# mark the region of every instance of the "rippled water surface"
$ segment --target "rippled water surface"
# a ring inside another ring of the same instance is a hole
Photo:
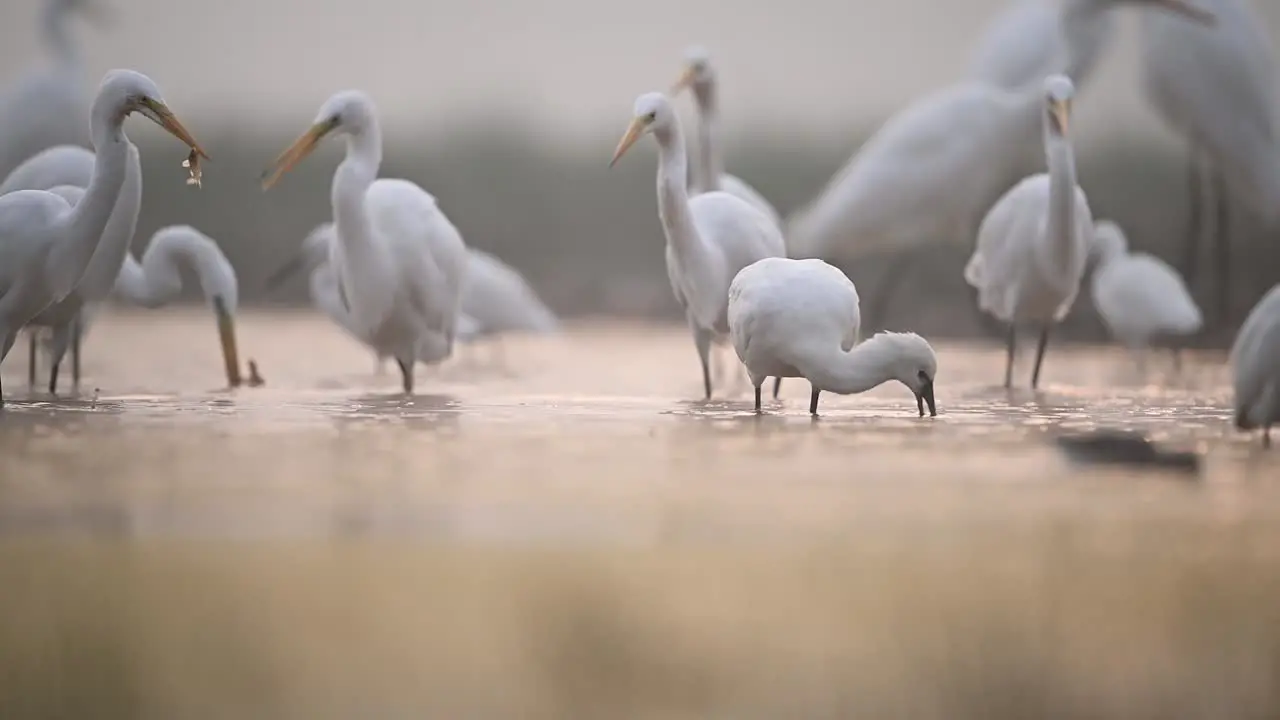
[[[920,717],[991,717],[1076,708],[1089,717],[1186,701],[1263,714],[1280,706],[1280,557],[1280,456],[1230,428],[1229,381],[1223,353],[1190,354],[1180,375],[1157,355],[1142,379],[1127,355],[1107,348],[1051,347],[1039,392],[1003,390],[1001,347],[938,342],[937,418],[918,418],[910,392],[889,384],[862,396],[823,395],[819,419],[807,415],[808,383],[792,379],[758,417],[730,349],[719,350],[716,400],[702,402],[696,354],[683,329],[631,324],[580,324],[553,338],[520,338],[468,348],[442,368],[419,368],[417,395],[402,397],[394,363],[378,374],[373,357],[311,314],[250,314],[239,321],[241,355],[258,361],[266,386],[223,390],[213,320],[193,311],[106,314],[86,339],[83,392],[58,398],[27,390],[24,345],[17,346],[2,369],[8,407],[0,420],[0,651],[0,667],[30,691],[0,699],[0,716],[207,717],[503,716],[520,717],[842,717],[853,711]],[[1053,442],[1060,433],[1127,428],[1202,458],[1198,474],[1071,463]]]

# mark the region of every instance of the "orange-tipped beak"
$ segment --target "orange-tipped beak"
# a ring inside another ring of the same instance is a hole
[[[206,159],[210,159],[199,144],[168,107],[162,102],[149,98],[143,98],[138,105],[138,112],[157,124],[189,147],[196,153]]]
[[[323,138],[337,126],[337,120],[333,119],[314,124],[291,145],[276,158],[271,167],[262,173],[262,186],[265,191],[274,185],[282,175],[291,169],[311,153]]]
[[[626,152],[642,135],[646,127],[644,121],[640,118],[634,118],[617,146],[608,167],[613,167],[616,163]]]

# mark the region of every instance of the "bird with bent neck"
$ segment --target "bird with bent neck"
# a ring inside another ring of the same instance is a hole
[[[331,191],[335,239],[330,244],[330,264],[348,329],[371,346],[379,356],[393,356],[400,368],[404,393],[413,393],[415,362],[438,363],[452,354],[457,317],[466,269],[466,247],[460,234],[429,193],[408,180],[377,178],[382,156],[382,144],[375,106],[369,97],[360,91],[344,91],[331,96],[322,106],[311,127],[277,158],[263,175],[264,191],[313,151],[325,136],[335,134],[346,138],[347,154],[334,173]]]
[[[806,378],[812,385],[809,413],[816,416],[820,391],[848,394],[864,392],[891,380],[906,385],[916,397],[919,414],[923,417],[926,403],[932,416],[936,416],[934,385],[937,369],[936,355],[926,340],[913,333],[880,332],[859,344],[860,319],[859,300],[854,284],[838,269],[818,259],[765,258],[743,269],[735,277],[729,291],[728,318],[733,345],[754,386],[756,413],[761,412],[761,386],[766,376]]]
[[[1069,134],[1070,111],[1075,87],[1067,77],[1055,74],[1044,81],[1042,106],[1043,142],[1049,172],[1029,176],[1008,191],[989,211],[980,226],[975,250],[966,266],[963,277],[978,291],[978,308],[1008,325],[1005,388],[1011,387],[1018,324],[1036,324],[1041,330],[1031,382],[1032,389],[1036,389],[1051,326],[1065,318],[1075,301],[1093,242],[1094,225],[1086,196],[1077,183],[1074,153]]]
[[[88,268],[110,220],[126,178],[131,146],[122,128],[125,117],[136,112],[159,125],[199,155],[208,156],[163,101],[158,87],[147,76],[128,70],[114,70],[107,73],[98,90],[90,114],[90,128],[95,151],[93,174],[80,199],[73,206],[63,195],[43,190],[19,190],[0,196],[0,361],[8,354],[20,329],[51,305],[73,293]]]
[[[720,190],[689,195],[687,175],[687,154],[680,123],[667,96],[654,92],[642,95],[635,101],[633,118],[610,162],[611,168],[642,135],[652,134],[659,147],[657,178],[657,206],[666,239],[665,260],[674,295],[685,312],[701,362],[706,400],[712,397],[709,358],[712,341],[725,339],[729,332],[727,313],[729,284],[741,269],[765,257],[784,257],[787,250],[780,231],[763,212],[741,198]]]

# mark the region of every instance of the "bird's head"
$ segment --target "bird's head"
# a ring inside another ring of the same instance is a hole
[[[1114,222],[1110,220],[1100,220],[1094,224],[1094,237],[1092,255],[1098,262],[1103,263],[1112,258],[1123,256],[1128,250],[1128,245],[1126,237],[1122,229]]]
[[[1054,136],[1063,137],[1068,135],[1072,103],[1075,91],[1072,81],[1064,75],[1049,75],[1044,82],[1046,119],[1048,127]]]
[[[881,369],[886,380],[896,380],[907,386],[915,396],[919,413],[923,418],[926,403],[931,416],[937,416],[934,392],[934,383],[937,371],[937,358],[930,344],[918,334],[881,331],[858,346],[860,351]]]
[[[262,174],[263,189],[268,189],[278,181],[281,176],[299,163],[313,151],[326,136],[337,134],[359,135],[376,123],[376,109],[371,99],[361,91],[349,90],[332,95],[321,107],[313,123],[299,138],[277,157],[273,164]]]
[[[706,104],[712,101],[715,82],[715,74],[708,51],[703,46],[691,46],[685,52],[685,64],[680,76],[670,89],[670,94],[673,98],[686,88],[691,88],[700,104]]]
[[[661,133],[669,130],[674,122],[674,111],[668,98],[660,92],[651,92],[639,96],[635,102],[633,119],[617,146],[610,163],[611,168],[641,136],[650,133]]]
[[[135,71],[118,69],[107,72],[101,84],[92,110],[95,115],[104,115],[116,122],[120,122],[129,115],[136,112],[159,126],[191,148],[198,155],[208,160],[208,156],[163,100],[159,88],[149,77]]]

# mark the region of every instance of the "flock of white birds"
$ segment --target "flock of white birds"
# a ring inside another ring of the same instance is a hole
[[[1130,252],[1123,230],[1112,221],[1095,221],[1077,177],[1072,135],[1072,104],[1111,36],[1111,13],[1120,5],[1143,6],[1143,82],[1152,103],[1189,142],[1193,156],[1192,220],[1184,269],[1193,268],[1207,217],[1200,194],[1208,183],[1220,188],[1211,236],[1217,250],[1220,291],[1227,283],[1228,236],[1222,189],[1270,223],[1280,221],[1280,128],[1271,48],[1245,0],[1015,0],[982,40],[971,78],[918,99],[884,123],[812,202],[786,220],[749,183],[724,172],[718,141],[717,77],[706,50],[690,49],[684,71],[669,93],[643,93],[609,165],[649,134],[658,145],[657,198],[671,288],[685,313],[701,363],[705,397],[712,397],[711,347],[730,340],[754,387],[757,413],[765,379],[804,378],[812,385],[810,412],[817,413],[820,392],[857,393],[894,380],[911,389],[920,415],[935,414],[936,355],[928,342],[914,333],[882,332],[862,341],[859,294],[845,273],[820,259],[966,238],[973,250],[963,276],[977,292],[978,308],[1008,326],[1005,386],[1011,387],[1018,328],[1033,328],[1039,336],[1030,387],[1037,387],[1051,328],[1068,314],[1092,263],[1092,300],[1113,336],[1141,354],[1159,337],[1194,335],[1204,322],[1178,271],[1152,255]],[[0,360],[24,327],[51,329],[51,393],[63,354],[70,348],[77,382],[80,341],[93,308],[112,296],[153,308],[179,294],[181,265],[192,267],[217,318],[229,383],[242,384],[234,332],[236,274],[214,241],[188,225],[161,229],[139,262],[129,254],[142,197],[138,149],[124,136],[123,121],[134,112],[158,124],[190,148],[190,182],[199,185],[203,151],[145,75],[123,69],[108,73],[90,104],[83,103],[76,50],[65,25],[70,14],[91,10],[88,0],[48,0],[43,22],[55,63],[23,80],[0,99]],[[314,305],[379,358],[396,360],[406,392],[413,392],[415,364],[437,364],[453,354],[456,341],[513,330],[554,331],[558,321],[517,273],[492,256],[469,247],[432,195],[408,180],[379,177],[383,143],[374,102],[358,90],[329,97],[308,129],[262,175],[266,190],[329,137],[343,138],[347,148],[331,186],[332,221],[316,227],[269,285],[305,270]],[[1237,428],[1268,430],[1280,417],[1280,284],[1260,301],[1243,324],[1231,351]],[[672,98],[688,89],[695,100],[699,118],[692,164]],[[36,353],[33,333],[30,358],[34,383]],[[250,384],[261,383],[250,362]]]

